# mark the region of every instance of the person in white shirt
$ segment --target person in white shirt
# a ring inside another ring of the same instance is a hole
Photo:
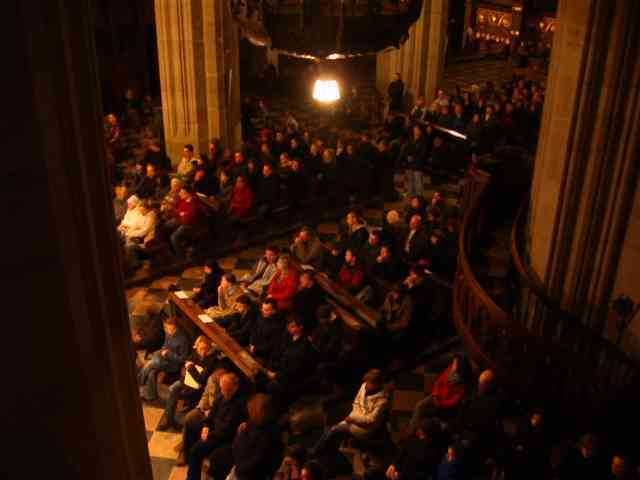
[[[139,262],[139,257],[141,253],[145,251],[150,242],[155,238],[156,224],[156,212],[150,208],[147,201],[140,201],[137,207],[128,211],[122,223],[118,228],[124,239],[126,257],[130,267],[134,268]]]

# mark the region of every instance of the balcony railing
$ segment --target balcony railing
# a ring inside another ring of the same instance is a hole
[[[459,239],[459,255],[453,295],[453,314],[455,325],[474,364],[480,368],[493,368],[506,388],[533,403],[559,402],[564,405],[580,405],[574,411],[576,420],[597,411],[618,392],[637,380],[638,368],[624,353],[564,312],[544,294],[544,289],[533,280],[520,253],[520,239],[523,223],[522,213],[517,217],[512,238],[513,262],[519,274],[517,282],[523,286],[523,295],[512,313],[498,306],[483,287],[477,276],[474,261],[479,257],[477,249],[484,232],[485,219],[484,201],[492,187],[490,175],[477,170],[466,176],[462,192],[463,222]]]

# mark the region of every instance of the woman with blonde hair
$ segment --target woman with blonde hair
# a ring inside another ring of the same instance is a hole
[[[193,346],[193,351],[186,360],[183,368],[181,378],[172,384],[169,389],[169,395],[165,407],[165,411],[157,427],[157,430],[179,429],[175,417],[176,409],[178,400],[182,399],[186,402],[189,408],[193,407],[201,398],[209,377],[214,369],[216,358],[211,342],[207,336],[200,335],[196,340]]]
[[[293,307],[293,298],[298,290],[299,280],[298,272],[290,265],[290,255],[281,255],[276,262],[277,272],[269,285],[267,291],[267,298],[271,298],[275,300],[279,311],[290,311]]]
[[[234,466],[226,480],[262,480],[266,478],[271,478],[279,466],[283,451],[283,447],[277,425],[273,418],[271,397],[262,393],[257,393],[247,402],[248,421],[240,425],[232,446],[232,451]]]

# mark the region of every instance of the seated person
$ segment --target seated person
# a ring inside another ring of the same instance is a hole
[[[156,212],[151,209],[147,200],[141,200],[136,210],[137,215],[128,217],[128,224],[125,225],[121,224],[122,229],[120,230],[123,234],[125,241],[125,250],[129,267],[134,267],[138,265],[140,261],[140,255],[144,253],[148,245],[154,240],[156,231]]]
[[[226,447],[233,439],[240,424],[245,419],[245,401],[238,391],[240,382],[238,376],[233,373],[225,373],[220,379],[220,394],[215,400],[208,416],[204,419],[200,437],[186,454],[188,462],[187,480],[200,480],[202,463],[204,459],[217,449]]]
[[[298,289],[299,279],[298,273],[294,268],[290,266],[290,257],[287,255],[281,255],[276,262],[277,272],[269,284],[267,291],[267,297],[275,300],[279,311],[284,312],[290,311],[293,307],[293,299]]]
[[[286,178],[288,201],[292,210],[298,209],[301,204],[309,196],[309,179],[306,172],[302,166],[300,158],[294,157],[291,161],[289,171]]]
[[[319,266],[324,252],[324,248],[320,240],[311,227],[304,226],[296,236],[293,243],[290,248],[291,253],[295,260],[304,265],[311,265],[317,267]]]
[[[251,272],[244,275],[240,280],[244,292],[254,298],[260,298],[264,291],[271,282],[277,271],[276,263],[280,252],[279,247],[272,245],[266,248],[264,256],[259,259]]]
[[[114,194],[115,194],[113,202],[116,224],[119,225],[123,219],[126,213],[127,209],[127,190],[126,186],[122,185],[117,185],[114,189]]]
[[[366,223],[358,213],[354,211],[350,211],[346,217],[346,231],[344,235],[342,235],[342,239],[345,249],[350,249],[355,253],[360,251],[367,241],[369,237],[369,234],[366,227]]]
[[[383,335],[394,345],[403,338],[412,321],[414,313],[412,297],[399,285],[394,285],[387,294],[381,309],[381,314],[379,327],[384,333]]]
[[[468,383],[470,375],[470,366],[464,356],[460,354],[456,354],[446,369],[440,375],[434,384],[431,394],[426,397],[415,405],[414,410],[409,426],[410,431],[415,431],[422,420],[431,416],[439,416],[455,410],[461,404],[468,392]]]
[[[283,337],[285,330],[285,321],[283,316],[278,312],[275,300],[271,299],[266,299],[262,302],[260,313],[250,334],[249,347],[249,352],[261,360],[268,361],[280,350]]]
[[[176,216],[176,210],[180,197],[179,193],[184,184],[179,178],[175,177],[171,179],[169,191],[165,195],[160,205],[160,211],[164,220],[168,220]]]
[[[377,229],[370,232],[367,241],[360,251],[360,256],[366,272],[369,273],[376,262],[377,257],[379,256],[382,243],[382,230]]]
[[[236,180],[230,200],[228,211],[233,220],[237,220],[249,217],[253,208],[254,196],[253,192],[250,187],[245,176],[239,176]]]
[[[337,242],[331,241],[328,245],[328,254],[323,255],[320,268],[321,270],[332,278],[337,278],[344,262],[344,256]]]
[[[240,286],[238,285],[234,274],[230,273],[225,273],[221,278],[220,284],[217,290],[217,295],[218,301],[217,305],[210,307],[205,311],[207,315],[214,319],[220,318],[233,312],[233,306],[236,299],[242,292]]]
[[[166,404],[164,413],[156,429],[162,431],[172,429],[179,430],[175,418],[177,403],[179,399],[185,400],[190,408],[199,401],[203,393],[208,379],[213,370],[216,359],[210,340],[205,335],[201,335],[195,340],[194,349],[187,359],[184,365],[184,372],[180,379],[173,383],[169,389],[169,395]]]
[[[504,472],[511,478],[516,478],[526,480],[532,480],[550,477],[551,442],[545,425],[544,414],[541,410],[534,409],[530,414],[526,415],[521,423],[510,447]]]
[[[239,480],[249,479],[271,478],[279,465],[283,449],[279,428],[273,417],[273,405],[270,397],[261,393],[257,393],[248,400],[247,405],[248,418],[246,422],[241,424],[232,445],[232,452],[233,468],[230,476]],[[214,478],[225,478],[222,476],[214,476]]]
[[[301,445],[295,444],[288,447],[279,468],[273,477],[273,480],[292,480],[299,479],[301,471],[305,463],[307,456],[307,450]]]
[[[170,241],[174,252],[178,258],[184,258],[185,254],[185,250],[184,243],[192,237],[195,228],[201,219],[198,201],[194,196],[190,188],[183,186],[179,192],[179,200],[175,212],[175,217],[165,223],[164,228],[170,235]]]
[[[159,313],[153,309],[142,304],[138,304],[129,315],[129,320],[132,340],[135,350],[154,351],[161,347],[163,340],[163,323]]]
[[[338,275],[338,284],[344,288],[362,302],[368,303],[372,300],[373,292],[372,288],[365,283],[365,271],[358,258],[351,249],[347,249],[345,253],[345,261]]]
[[[278,405],[282,407],[287,405],[299,395],[305,382],[309,377],[316,360],[314,350],[307,336],[301,319],[295,315],[291,315],[287,323],[287,337],[277,355],[273,356],[268,364],[270,370],[267,374],[269,381],[267,391],[275,396]]]
[[[321,455],[327,457],[335,455],[340,443],[344,439],[352,437],[360,439],[370,439],[386,428],[384,424],[390,407],[390,401],[388,393],[384,389],[384,383],[382,373],[379,369],[371,369],[364,375],[364,382],[361,386],[354,400],[351,411],[344,420],[328,429],[322,436],[312,450],[312,456],[317,457]]]
[[[126,210],[124,213],[123,218],[117,228],[118,231],[122,237],[122,238],[126,239],[127,234],[127,230],[132,226],[134,226],[138,222],[139,212],[136,210],[140,203],[140,199],[136,195],[132,195],[126,199]]]
[[[430,271],[445,277],[450,277],[452,272],[451,271],[455,266],[455,258],[451,258],[448,256],[451,251],[446,249],[443,241],[444,233],[438,229],[430,232],[428,239],[428,243],[425,255],[426,261],[426,265]]]
[[[426,257],[428,248],[428,243],[424,229],[422,225],[422,217],[416,214],[411,217],[409,224],[409,229],[402,241],[402,250],[405,261],[410,264],[413,265],[420,263],[426,265],[427,261]]]
[[[227,371],[222,368],[216,368],[209,377],[200,399],[198,405],[187,413],[184,420],[184,428],[182,434],[182,444],[176,461],[177,465],[181,466],[186,464],[186,455],[191,449],[198,439],[206,418],[207,418],[217,398],[220,398],[219,383],[220,379]]]
[[[258,217],[262,219],[266,218],[278,204],[280,196],[280,181],[278,176],[274,171],[273,166],[269,163],[265,163],[262,168],[262,176],[258,179],[256,201]]]
[[[385,226],[383,227],[382,234],[382,239],[383,243],[390,244],[396,254],[400,254],[402,250],[403,245],[402,241],[406,235],[407,226],[402,221],[400,214],[397,210],[391,210],[387,213]]]
[[[194,295],[191,299],[198,304],[201,308],[205,309],[218,304],[218,288],[221,282],[224,271],[220,267],[216,260],[210,259],[204,264],[204,276],[202,284],[200,286],[193,289]]]
[[[382,281],[388,283],[396,283],[405,277],[406,273],[406,267],[401,260],[394,255],[391,245],[382,245],[380,249],[380,253],[375,262],[371,270],[372,275]]]
[[[424,419],[417,427],[413,436],[403,445],[392,464],[386,469],[386,477],[389,480],[412,479],[428,479],[433,477],[444,453],[440,440],[441,434],[441,430],[438,423],[432,420]]]
[[[219,184],[213,173],[208,171],[205,167],[198,167],[195,171],[193,182],[193,187],[194,191],[207,197],[211,197],[217,195],[219,192]]]
[[[178,178],[185,182],[189,182],[195,172],[195,167],[197,163],[194,154],[194,147],[190,144],[186,144],[183,149],[183,155],[177,167],[176,172]]]
[[[227,333],[238,342],[241,346],[247,346],[249,343],[250,334],[257,320],[258,313],[256,308],[247,295],[242,294],[236,298],[233,307],[233,312],[218,319],[217,324],[226,329]]]
[[[464,451],[462,446],[458,444],[453,444],[448,447],[447,452],[441,462],[437,467],[434,480],[467,480],[471,478],[463,461],[462,456]]]
[[[161,349],[153,353],[152,357],[138,373],[138,383],[142,387],[141,398],[147,401],[154,401],[158,395],[157,391],[156,376],[160,371],[171,373],[178,373],[189,352],[189,342],[186,335],[182,331],[178,329],[175,318],[167,317],[163,324],[165,335],[164,343]]]
[[[301,318],[305,326],[305,330],[309,333],[313,332],[317,324],[317,310],[325,302],[325,294],[321,287],[317,284],[313,273],[309,271],[304,271],[300,276],[298,290],[293,299],[293,309]]]
[[[169,183],[168,178],[164,175],[159,174],[156,167],[152,164],[146,164],[146,174],[138,185],[135,192],[138,197],[142,199],[159,199],[162,195]]]
[[[408,205],[405,212],[405,219],[407,224],[410,224],[411,219],[414,215],[418,215],[422,218],[425,216],[426,208],[424,198],[420,195],[414,195],[410,197]]]
[[[608,465],[601,451],[599,438],[594,434],[589,433],[582,436],[578,442],[578,444],[571,449],[558,470],[558,478],[562,480],[577,479],[593,480],[607,477]]]

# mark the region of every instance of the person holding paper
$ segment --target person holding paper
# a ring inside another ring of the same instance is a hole
[[[236,277],[231,273],[225,273],[222,277],[217,293],[218,299],[218,304],[207,309],[206,314],[213,319],[216,319],[227,315],[233,312],[233,304],[235,303],[235,299],[243,292],[236,281]]]
[[[179,371],[188,354],[189,348],[189,342],[186,335],[178,328],[175,317],[169,317],[164,320],[163,326],[165,333],[165,337],[163,347],[159,350],[153,353],[152,357],[138,373],[138,380],[139,384],[142,388],[141,395],[142,400],[153,401],[158,397],[157,391],[156,376],[161,371],[169,373],[174,373]]]
[[[164,413],[156,429],[162,431],[171,429],[178,430],[179,428],[176,423],[175,416],[176,406],[179,399],[183,399],[188,403],[189,407],[193,406],[201,397],[208,378],[214,368],[216,358],[210,340],[202,334],[195,340],[194,349],[187,359],[184,365],[184,372],[180,379],[173,383],[169,389],[169,395],[166,404]]]
[[[221,282],[224,272],[221,268],[216,260],[210,259],[204,264],[204,276],[202,284],[198,287],[193,288],[195,294],[192,299],[202,308],[205,309],[218,304],[218,288]]]

